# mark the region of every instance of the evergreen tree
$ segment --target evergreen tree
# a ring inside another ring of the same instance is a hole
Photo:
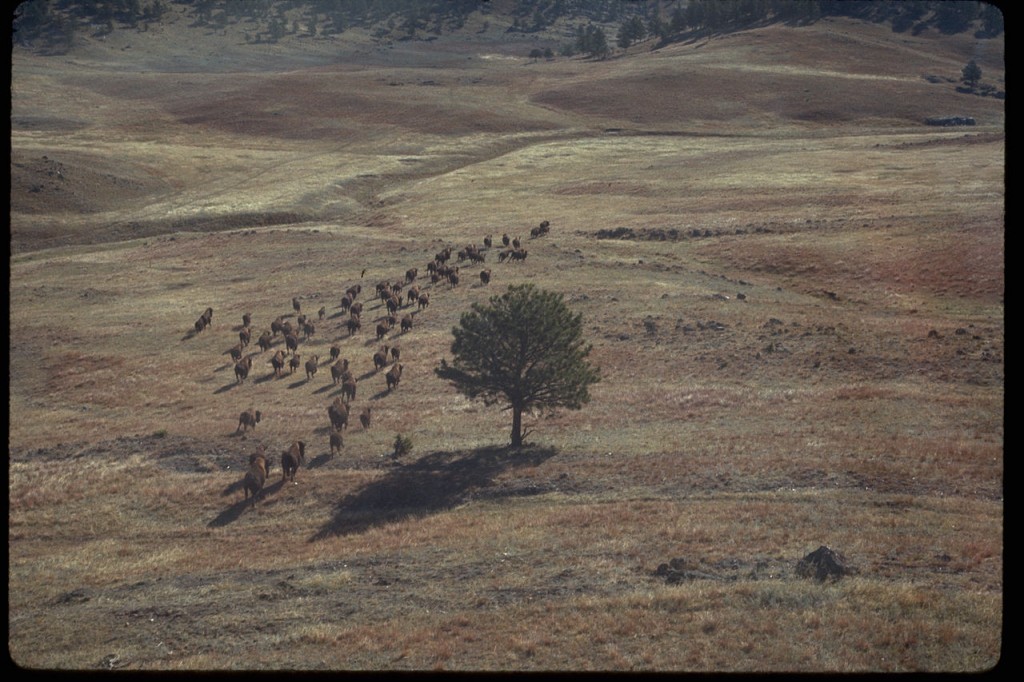
[[[974,88],[980,81],[982,76],[982,71],[975,61],[971,60],[968,64],[963,67],[961,81]]]
[[[582,340],[582,316],[571,312],[564,303],[562,295],[538,289],[533,284],[511,285],[504,295],[492,297],[487,305],[475,303],[471,311],[462,315],[458,326],[453,329],[454,340],[450,348],[455,360],[449,365],[445,359],[435,371],[438,376],[449,381],[461,393],[472,399],[480,398],[488,405],[504,402],[512,412],[511,445],[521,447],[525,435],[522,423],[523,412],[529,410],[545,411],[557,408],[579,409],[590,400],[588,387],[600,380],[599,371],[586,361],[592,347]]]

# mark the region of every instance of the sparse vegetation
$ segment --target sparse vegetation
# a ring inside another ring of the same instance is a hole
[[[717,3],[721,12],[786,11],[776,20],[728,18],[718,29],[686,22],[704,3],[662,2],[662,24],[648,21],[653,2],[421,2],[415,25],[402,2],[163,2],[159,21],[128,22],[133,3],[47,2],[44,25],[74,17],[74,40],[19,25],[11,55],[8,652],[15,664],[33,670],[215,671],[587,671],[839,673],[985,672],[1004,656],[1005,101],[956,91],[961,65],[975,59],[989,84],[1005,83],[1004,37],[992,12],[937,17],[934,3]],[[536,444],[512,450],[494,439],[508,432],[509,412],[469,398],[435,374],[463,314],[513,285],[562,295],[602,375],[583,410],[555,410],[530,424]],[[594,24],[610,35],[638,14],[657,37],[608,56],[530,62],[528,50],[572,42],[576,26]],[[269,360],[286,342],[270,328],[325,308],[297,349],[304,362],[337,348],[352,394],[327,371],[275,376]],[[373,285],[399,283],[415,267],[430,306],[401,303],[415,325],[372,333],[390,312]],[[427,274],[440,249],[479,245],[488,234],[486,286],[464,262],[460,285]],[[849,571],[822,581],[801,577],[800,561],[823,545],[840,553]],[[247,312],[254,338],[249,376],[238,384],[231,355]],[[385,344],[401,350],[401,387],[389,387],[374,357]],[[244,475],[261,452],[269,468],[256,505],[245,504]],[[296,440],[307,444],[299,474],[285,485],[280,455]],[[341,298],[360,284],[363,326],[350,334]],[[499,262],[503,232],[529,246],[529,259]],[[331,416],[347,400],[343,439],[331,450]],[[258,429],[236,429],[242,410],[261,409]],[[542,240],[527,237],[542,217],[555,226]],[[927,119],[954,116],[974,124],[934,127]],[[199,334],[193,324],[208,305],[217,311]],[[271,20],[286,28],[276,43],[266,39]],[[399,438],[416,447],[392,459]],[[372,428],[355,418],[372,405]],[[819,19],[793,11],[817,4]]]

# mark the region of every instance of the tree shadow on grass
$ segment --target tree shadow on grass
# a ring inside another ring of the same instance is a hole
[[[525,448],[493,447],[469,451],[433,452],[394,469],[382,478],[343,498],[335,507],[331,520],[309,540],[313,541],[333,536],[362,533],[376,526],[412,518],[418,518],[449,509],[465,501],[471,492],[490,483],[502,472],[519,466],[536,466],[556,454],[555,448],[529,447]]]

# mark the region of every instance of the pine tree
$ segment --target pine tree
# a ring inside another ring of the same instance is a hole
[[[434,373],[449,381],[462,394],[473,399],[482,399],[487,406],[504,402],[512,412],[511,446],[522,446],[524,435],[522,416],[524,411],[535,410],[540,413],[558,408],[579,409],[590,400],[588,387],[600,380],[599,371],[586,361],[592,347],[582,340],[582,316],[571,312],[564,303],[562,295],[538,289],[533,284],[511,285],[503,295],[492,297],[487,305],[476,303],[469,312],[463,314],[457,327],[453,328],[452,365],[444,359]]]
[[[975,61],[971,60],[968,64],[963,67],[961,81],[974,88],[982,78],[982,71]]]

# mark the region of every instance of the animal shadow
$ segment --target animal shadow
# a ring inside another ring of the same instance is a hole
[[[243,496],[207,524],[211,528],[225,526],[239,519],[245,511],[253,509],[252,498],[247,499]],[[279,478],[275,483],[267,485],[256,495],[256,507],[266,502],[267,497],[278,492],[284,484]],[[225,488],[221,496],[226,496],[239,493],[243,487],[243,480],[238,480]]]

